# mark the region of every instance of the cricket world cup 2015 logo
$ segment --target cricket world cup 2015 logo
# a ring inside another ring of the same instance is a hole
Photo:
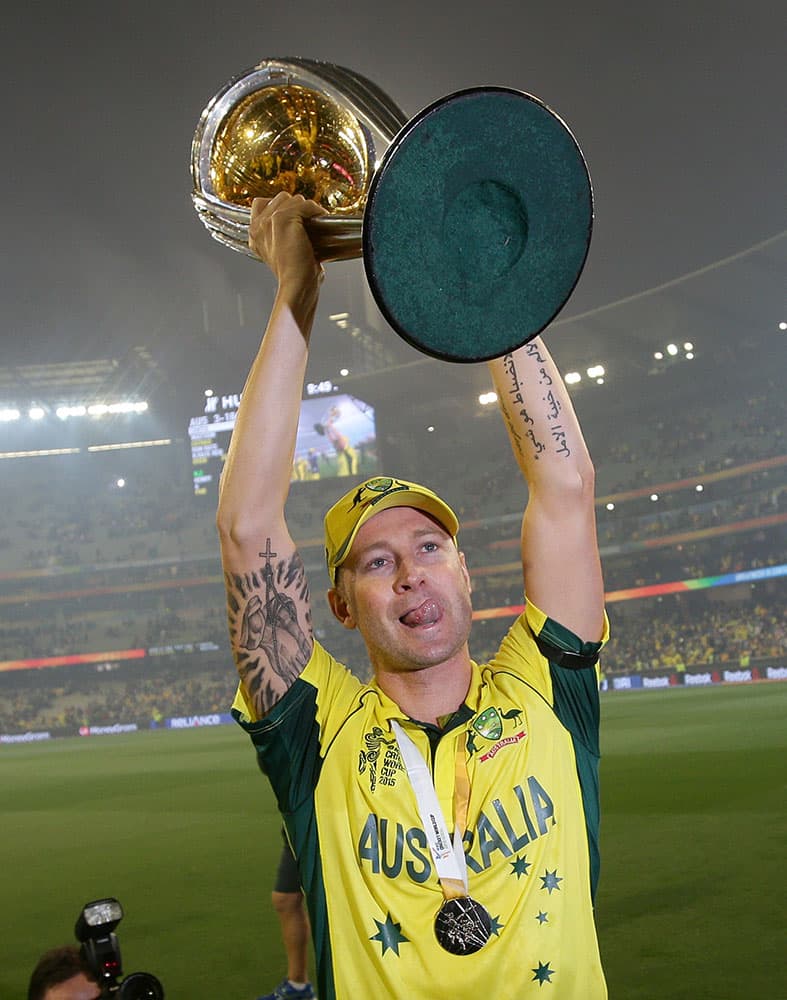
[[[378,726],[374,726],[371,731],[364,734],[364,747],[359,751],[358,774],[368,773],[371,792],[374,792],[379,784],[385,786],[394,786],[398,772],[402,771],[403,767],[396,739],[385,739],[382,729]]]

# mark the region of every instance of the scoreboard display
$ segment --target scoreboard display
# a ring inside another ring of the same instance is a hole
[[[302,400],[291,479],[294,483],[346,476],[365,478],[379,472],[374,408],[364,401],[349,394],[333,391],[336,387],[329,383],[307,383],[307,396]],[[240,400],[240,393],[224,395],[214,394],[206,397],[202,414],[190,418],[188,429],[194,494],[199,497],[217,498],[219,480],[222,472]]]

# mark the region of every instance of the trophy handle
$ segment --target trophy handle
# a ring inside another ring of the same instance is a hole
[[[324,262],[356,259],[362,257],[362,230],[363,220],[361,216],[351,217],[337,217],[325,216],[314,218],[308,221],[306,226],[315,249],[317,259]]]

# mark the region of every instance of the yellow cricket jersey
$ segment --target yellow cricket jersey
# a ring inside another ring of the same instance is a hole
[[[302,676],[265,720],[256,722],[240,688],[232,712],[250,735],[274,789],[298,863],[311,918],[317,962],[317,984],[320,1000],[347,1000],[363,995],[374,1000],[500,1000],[536,997],[558,1000],[603,1000],[607,995],[594,925],[592,900],[598,875],[598,676],[595,667],[560,667],[561,651],[593,657],[601,643],[585,643],[529,604],[488,665],[474,664],[466,702],[441,729],[409,719],[373,684],[363,685],[317,643]],[[486,945],[473,955],[454,955],[443,949],[434,935],[434,921],[443,899],[412,789],[390,724],[397,719],[429,763],[447,825],[452,830],[457,747],[463,740],[470,790],[465,846],[470,894],[492,917],[492,933]]]

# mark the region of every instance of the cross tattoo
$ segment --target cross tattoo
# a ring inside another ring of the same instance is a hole
[[[271,551],[271,540],[269,536],[266,541],[266,551],[257,553],[259,556],[266,559],[266,564],[269,568],[272,558],[276,558],[277,553]]]
[[[266,560],[263,570],[263,576],[265,583],[265,608],[271,628],[272,655],[274,662],[277,666],[277,671],[281,674],[279,647],[276,625],[277,621],[274,609],[280,609],[283,602],[280,594],[276,591],[273,581],[272,559],[278,555],[271,550],[271,540],[269,536],[266,540],[266,550],[257,554]]]

